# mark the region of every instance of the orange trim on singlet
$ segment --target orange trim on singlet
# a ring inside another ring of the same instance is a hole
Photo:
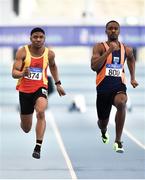
[[[31,56],[30,52],[28,48],[28,45],[25,45],[24,47],[26,52],[26,56],[24,60],[24,65],[22,70],[26,67],[30,67],[31,60]],[[20,77],[22,78],[18,79],[16,87],[17,90],[19,90],[19,87],[22,81],[23,77]]]
[[[120,42],[121,48],[121,58],[122,70],[122,74],[121,78],[123,83],[125,84],[126,82],[125,73],[123,72],[124,68],[125,54],[125,49],[123,44],[121,43]]]
[[[106,64],[112,64],[112,53],[110,53],[106,60],[106,61],[101,70],[96,76],[96,85],[98,86],[102,81],[105,77],[106,71]],[[123,71],[124,67],[124,63],[125,57],[124,59],[125,55],[125,49],[122,43],[120,43],[121,47],[121,58],[120,65],[121,63],[123,67],[122,68],[122,75],[121,79],[122,77],[122,81],[125,85],[125,73]],[[108,44],[105,42],[103,42],[103,44],[106,50],[106,52],[109,48]]]
[[[48,73],[47,72],[46,66],[47,67],[49,62],[48,59],[48,51],[49,51],[47,47],[45,50],[44,56],[43,67],[43,81],[46,86],[48,84],[48,80],[47,76],[44,75]]]
[[[111,64],[112,60],[112,53],[110,53],[106,61],[106,62],[100,72],[97,74],[96,79],[96,85],[99,85],[101,81],[105,78],[106,66],[107,63]],[[106,51],[110,48],[109,47],[106,42],[102,43],[104,44]]]
[[[49,61],[48,58],[48,53],[49,49],[45,47],[45,51],[44,52],[40,57],[36,57],[32,56],[29,50],[28,45],[26,45],[25,47],[24,45],[26,52],[26,56],[24,60],[24,65],[23,70],[26,67],[32,67],[36,68],[34,67],[42,68],[42,79],[40,80],[33,80],[27,79],[23,77],[19,79],[17,84],[16,89],[22,92],[28,93],[32,93],[34,92],[41,87],[43,87],[47,88],[47,81],[48,83],[47,74],[47,69]]]

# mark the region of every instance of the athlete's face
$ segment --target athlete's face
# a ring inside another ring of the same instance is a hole
[[[119,32],[120,34],[120,29],[119,25],[115,22],[112,22],[108,24],[106,28],[106,33],[108,37],[109,42],[110,41],[114,41],[118,40]]]
[[[31,41],[33,46],[39,48],[40,48],[44,45],[45,39],[45,35],[41,32],[36,32],[32,34],[30,38]]]

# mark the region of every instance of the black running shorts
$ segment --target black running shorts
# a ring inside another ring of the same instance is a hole
[[[34,112],[34,108],[36,100],[40,97],[43,97],[47,99],[47,94],[48,94],[46,89],[44,88],[39,88],[36,92],[32,93],[29,93],[19,92],[19,98],[20,106],[20,110],[21,114],[25,115],[28,114],[32,114]]]
[[[96,104],[97,110],[98,118],[102,120],[104,120],[108,118],[109,118],[109,117],[111,110],[112,106],[114,103],[114,97],[119,93],[125,93],[126,95],[126,87],[124,87],[126,86],[122,87],[119,89],[112,91],[114,92],[98,93],[97,96]]]

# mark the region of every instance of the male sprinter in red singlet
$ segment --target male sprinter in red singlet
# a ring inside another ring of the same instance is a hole
[[[36,27],[31,32],[31,37],[30,35],[31,45],[26,45],[17,51],[15,60],[12,71],[12,77],[18,79],[18,82],[16,88],[19,92],[20,110],[21,110],[20,114],[21,120],[21,127],[23,131],[27,133],[31,130],[32,122],[32,117],[35,108],[37,120],[36,129],[36,145],[33,152],[32,157],[39,159],[40,157],[41,147],[43,139],[46,126],[45,113],[47,106],[47,91],[48,87],[47,83],[47,67],[49,66],[52,75],[58,92],[60,96],[64,96],[65,92],[62,86],[61,87],[61,82],[59,78],[57,67],[54,60],[55,56],[54,51],[50,50],[44,45],[45,41],[45,33],[43,29]]]
[[[126,59],[130,74],[130,80],[131,84],[134,88],[139,85],[135,79],[135,59],[133,53],[133,49],[125,45],[118,41],[118,37],[120,32],[120,26],[118,22],[111,20],[106,25],[106,33],[108,38],[107,42],[98,43],[94,46],[91,61],[91,69],[97,73],[96,80],[97,98],[96,103],[98,118],[98,125],[101,131],[102,137],[103,142],[107,144],[109,141],[109,136],[107,132],[107,127],[111,110],[113,104],[117,109],[115,118],[116,128],[116,136],[113,148],[116,152],[120,152],[120,153],[124,152],[123,145],[122,147],[121,137],[124,125],[126,112],[126,106],[127,98],[125,80],[124,64]]]

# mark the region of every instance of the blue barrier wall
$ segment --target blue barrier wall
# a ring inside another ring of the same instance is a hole
[[[104,41],[108,38],[106,38],[105,29],[103,26],[55,26],[43,26],[44,29],[46,33],[46,45],[53,46],[93,46],[94,44],[98,42]],[[33,26],[29,26],[25,27],[21,26],[11,26],[9,27],[0,27],[0,46],[3,46],[17,48],[22,45],[30,43],[29,37],[30,35],[30,31],[32,30]],[[129,27],[127,26],[122,26],[120,35],[119,39],[126,44],[133,47],[145,46],[145,26],[133,26]]]

